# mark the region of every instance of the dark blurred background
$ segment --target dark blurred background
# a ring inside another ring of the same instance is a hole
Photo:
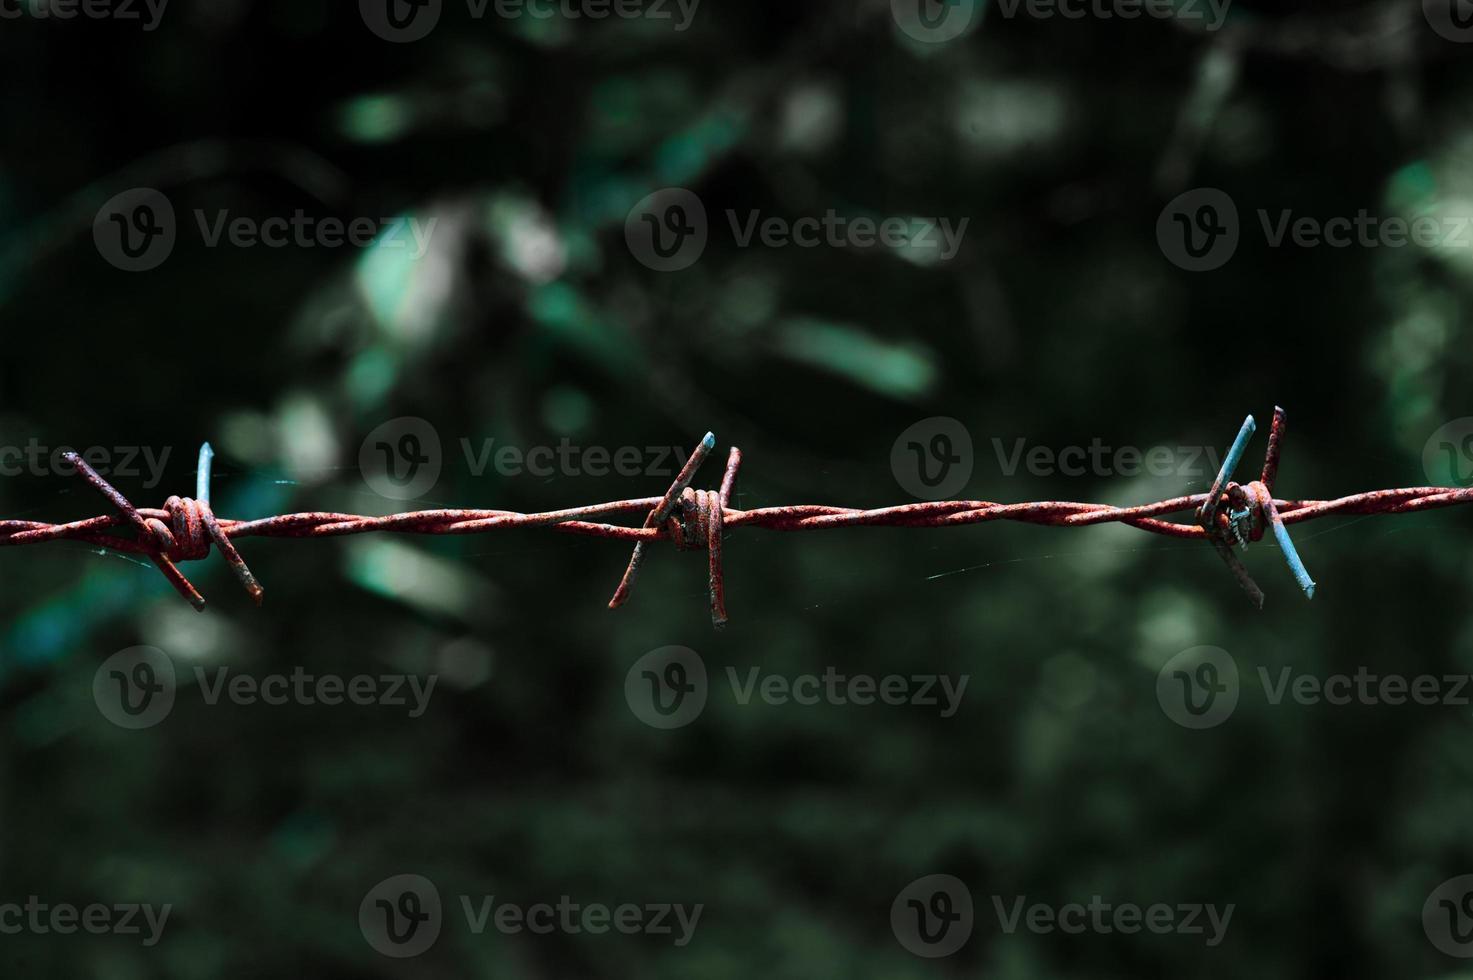
[[[744,450],[736,507],[815,502],[874,507],[917,499],[891,449],[912,425],[953,418],[971,438],[961,498],[1139,503],[1207,489],[1203,463],[1155,476],[1005,466],[1014,446],[1226,447],[1246,413],[1290,412],[1279,496],[1320,499],[1373,488],[1471,481],[1473,230],[1429,246],[1273,247],[1259,217],[1429,216],[1451,229],[1473,212],[1473,34],[1465,6],[1323,2],[1230,6],[1216,24],[1201,1],[1137,19],[955,1],[702,2],[595,20],[570,0],[545,17],[446,1],[426,37],[388,40],[381,7],[311,0],[173,0],[159,16],[119,0],[84,16],[3,0],[0,183],[0,445],[168,451],[160,469],[109,477],[140,507],[192,492],[198,444],[215,446],[214,509],[228,519],[313,510],[374,514],[443,506],[537,511],[664,492],[671,474],[479,473],[462,446],[692,447],[709,428],[719,444],[695,485],[714,487],[729,444]],[[1468,707],[1270,704],[1258,672],[1444,674],[1473,672],[1469,514],[1451,510],[1300,525],[1294,538],[1321,591],[1307,603],[1268,542],[1245,555],[1269,602],[1256,612],[1209,548],[1117,526],[1070,530],[1007,524],[933,530],[732,531],[725,546],[731,626],[710,627],[704,555],[654,547],[628,606],[607,610],[628,545],[532,529],[481,536],[239,541],[267,597],[254,609],[218,556],[183,566],[212,603],[196,614],[146,561],[74,542],[0,551],[0,902],[171,904],[163,940],[26,931],[0,937],[5,977],[1242,977],[1458,976],[1423,924],[1429,893],[1473,867]],[[459,911],[463,894],[511,902],[702,903],[695,937],[471,932]],[[1189,935],[1004,933],[992,897],[1036,901],[1235,905],[1220,945]],[[209,704],[192,682],[195,667],[237,673],[437,677],[429,707]],[[968,675],[962,707],[739,704],[724,678],[762,674]],[[726,213],[767,218],[925,216],[968,222],[959,248],[739,246]],[[433,219],[428,248],[209,245],[195,219]],[[446,908],[439,941],[415,958],[380,956],[359,926],[359,905],[383,879],[412,872],[435,882]],[[142,644],[166,652],[182,679],[169,717],[137,731],[111,723],[93,696],[94,677],[111,655]],[[949,957],[914,957],[892,928],[891,905],[912,881],[936,873],[964,881],[976,909],[971,939]],[[1233,717],[1206,731],[1176,725],[1156,695],[1162,665],[1198,645],[1228,650],[1243,678]],[[659,731],[630,709],[625,673],[668,644],[698,651],[711,678],[707,709],[686,727]],[[688,188],[705,207],[710,238],[697,260],[665,273],[641,260],[637,204],[662,188]],[[1168,241],[1173,202],[1204,187],[1224,191],[1238,210],[1231,257],[1201,272],[1183,268]],[[0,518],[61,522],[108,511],[81,481],[44,462],[0,480]],[[433,489],[391,500],[360,450],[407,418],[426,422],[441,442]],[[144,187],[169,201],[176,240],[153,268],[127,272],[107,245],[110,202]]]

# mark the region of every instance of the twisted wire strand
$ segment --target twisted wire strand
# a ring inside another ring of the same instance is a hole
[[[609,606],[614,609],[626,602],[650,543],[669,539],[681,550],[704,550],[709,554],[712,621],[719,627],[727,621],[721,542],[725,532],[746,526],[787,532],[856,527],[938,528],[1006,521],[1056,527],[1080,527],[1119,522],[1159,536],[1210,541],[1260,608],[1264,597],[1233,551],[1272,531],[1307,595],[1315,590],[1287,535],[1286,526],[1326,517],[1403,514],[1473,503],[1473,488],[1427,486],[1369,491],[1327,500],[1286,500],[1272,496],[1286,424],[1283,409],[1276,409],[1262,478],[1244,485],[1229,480],[1255,427],[1250,415],[1210,491],[1133,506],[1064,501],[1004,503],[981,500],[947,500],[865,509],[823,505],[782,505],[743,510],[730,506],[742,453],[732,447],[719,491],[696,490],[688,486],[716,442],[708,432],[664,496],[620,500],[540,513],[485,509],[435,509],[377,517],[333,512],[303,512],[249,520],[216,518],[209,504],[210,445],[201,450],[197,499],[169,497],[162,509],[135,507],[75,453],[65,457],[78,473],[112,503],[118,512],[61,524],[19,520],[0,521],[0,548],[67,540],[148,557],[198,610],[206,603],[175,563],[203,559],[217,546],[244,588],[258,604],[264,593],[235,547],[235,540],[251,537],[305,539],[383,532],[432,535],[480,534],[510,528],[547,527],[562,533],[633,542],[633,555]],[[646,514],[638,527],[611,521]],[[1185,512],[1194,514],[1193,524],[1164,518]]]

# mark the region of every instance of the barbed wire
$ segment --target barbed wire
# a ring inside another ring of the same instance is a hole
[[[330,512],[304,512],[250,520],[217,519],[209,503],[212,450],[207,442],[200,451],[195,498],[168,497],[162,509],[137,508],[74,452],[63,458],[119,512],[62,524],[15,520],[0,521],[0,547],[69,540],[148,557],[195,609],[203,609],[206,601],[176,564],[208,557],[212,545],[218,547],[238,580],[258,605],[264,594],[233,543],[242,537],[319,538],[377,532],[441,535],[481,534],[501,529],[547,527],[563,533],[633,542],[633,554],[608,607],[617,608],[627,601],[650,543],[669,539],[680,549],[708,552],[711,619],[719,627],[727,621],[722,543],[726,531],[744,526],[793,531],[854,527],[942,528],[1002,520],[1058,527],[1121,523],[1158,535],[1210,541],[1254,603],[1261,608],[1265,597],[1235,552],[1271,532],[1301,587],[1311,599],[1316,588],[1289,538],[1286,526],[1333,515],[1402,514],[1473,502],[1473,488],[1423,487],[1369,491],[1331,500],[1280,500],[1272,495],[1287,425],[1284,410],[1276,407],[1260,479],[1241,485],[1231,479],[1257,426],[1252,416],[1247,416],[1209,492],[1127,507],[1064,501],[1043,501],[1007,504],[976,500],[922,502],[872,509],[816,505],[787,505],[744,510],[730,506],[743,454],[732,446],[718,491],[693,489],[690,484],[717,441],[708,432],[663,496],[623,500],[539,513],[473,509],[436,509],[376,517]],[[609,519],[645,513],[641,527],[609,523]],[[1165,516],[1191,511],[1193,524],[1167,520]],[[113,533],[131,527],[133,538]]]

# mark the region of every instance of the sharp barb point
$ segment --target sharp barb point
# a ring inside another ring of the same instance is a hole
[[[196,499],[204,503],[208,504],[210,500],[210,492],[212,461],[215,455],[211,443],[207,441],[202,444],[198,457],[196,493]]]

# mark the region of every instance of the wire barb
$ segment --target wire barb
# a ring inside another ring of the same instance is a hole
[[[0,547],[70,540],[148,557],[197,610],[206,602],[175,563],[206,558],[214,545],[253,600],[259,605],[263,592],[233,544],[239,537],[320,538],[376,532],[440,535],[476,534],[519,527],[550,527],[558,532],[633,542],[633,553],[609,606],[615,609],[627,600],[650,542],[669,539],[680,549],[707,551],[711,617],[718,628],[727,622],[722,541],[727,532],[746,525],[790,532],[846,527],[942,528],[1003,520],[1064,528],[1119,522],[1156,535],[1209,541],[1256,605],[1263,605],[1263,594],[1235,552],[1271,531],[1299,585],[1312,598],[1316,588],[1288,535],[1288,525],[1334,515],[1404,514],[1473,502],[1473,488],[1419,487],[1371,491],[1331,500],[1283,500],[1273,497],[1287,424],[1284,410],[1276,407],[1261,478],[1242,486],[1231,479],[1257,426],[1250,415],[1240,429],[1209,492],[1129,507],[1062,501],[1005,504],[979,500],[932,501],[865,510],[823,505],[785,505],[743,511],[732,505],[742,453],[732,446],[718,492],[689,486],[717,441],[711,432],[697,446],[663,497],[615,501],[556,511],[528,514],[498,510],[431,510],[378,517],[318,512],[288,514],[253,520],[217,519],[208,501],[212,450],[207,442],[200,451],[195,499],[168,497],[162,510],[137,508],[74,452],[64,456],[79,475],[107,499],[116,512],[65,524],[0,519]],[[646,514],[639,527],[608,523],[609,519]],[[1182,511],[1194,515],[1194,524],[1164,519]],[[119,536],[119,529],[132,529],[133,537]]]
[[[1242,494],[1229,491],[1231,477],[1236,470],[1256,429],[1255,418],[1250,414],[1246,418],[1223,461],[1214,482],[1197,514],[1198,522],[1210,537],[1215,549],[1257,608],[1262,609],[1265,599],[1264,595],[1232,548],[1232,540],[1228,534],[1241,538],[1239,526],[1232,518],[1231,511],[1224,523],[1219,523],[1219,507],[1224,503],[1241,506],[1243,502]]]
[[[1302,590],[1312,600],[1316,586],[1299,556],[1272,495],[1272,487],[1277,475],[1287,423],[1285,410],[1276,406],[1260,480],[1241,486],[1230,481],[1256,428],[1253,416],[1248,416],[1226,456],[1206,500],[1198,511],[1198,521],[1237,580],[1258,608],[1263,608],[1264,595],[1232,548],[1235,542],[1246,551],[1248,542],[1261,539],[1265,522],[1271,527],[1277,544]],[[1229,505],[1228,515],[1219,514],[1218,509],[1224,503]]]
[[[709,431],[687,460],[664,496],[648,516],[644,524],[645,529],[659,528],[668,518],[703,461],[715,445],[715,435]],[[623,577],[609,603],[609,609],[616,609],[626,601],[644,556],[645,541],[641,540],[634,545],[633,552]]]
[[[98,542],[112,547],[144,553],[152,560],[178,592],[201,612],[207,602],[178,567],[176,561],[207,558],[211,541],[218,546],[235,574],[258,606],[264,593],[209,507],[209,488],[213,450],[207,441],[201,448],[197,476],[197,500],[172,496],[166,500],[163,515],[170,519],[167,525],[159,515],[143,513],[73,451],[62,456],[84,479],[114,505],[139,533],[134,548],[127,548],[127,542],[108,540]],[[14,543],[14,535],[0,543]],[[5,525],[24,522],[0,522],[0,529]]]

